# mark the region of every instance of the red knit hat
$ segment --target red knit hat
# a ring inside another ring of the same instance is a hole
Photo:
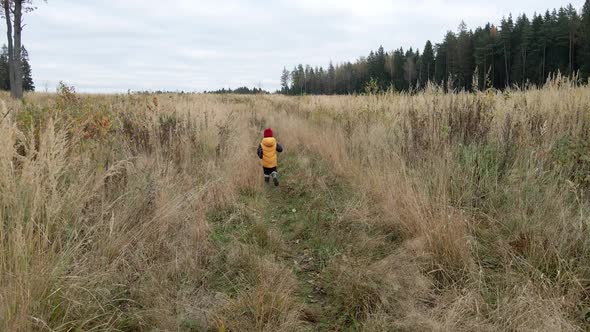
[[[271,128],[266,128],[264,131],[264,135],[265,139],[267,137],[273,137],[273,133]]]

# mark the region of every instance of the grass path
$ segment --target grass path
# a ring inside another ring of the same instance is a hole
[[[280,258],[282,265],[292,268],[299,283],[297,294],[301,302],[305,303],[305,313],[302,318],[310,322],[317,329],[327,329],[334,323],[330,321],[337,315],[337,308],[332,307],[329,291],[327,291],[329,281],[323,273],[334,257],[342,253],[344,249],[342,243],[338,243],[338,238],[333,236],[332,231],[338,205],[343,199],[342,195],[343,179],[334,179],[327,169],[323,168],[321,164],[312,162],[308,165],[302,165],[301,160],[296,156],[284,157],[281,186],[277,188],[269,186],[264,193],[268,201],[262,214],[266,224],[279,230],[285,244],[285,250]],[[319,187],[317,182],[324,183],[324,188]],[[326,184],[325,181],[335,182]]]
[[[365,224],[351,218],[350,209],[358,208],[359,200],[346,180],[333,174],[321,159],[304,148],[283,153],[280,163],[280,187],[268,184],[260,191],[241,193],[240,197],[244,218],[239,224],[213,221],[214,229],[213,238],[222,248],[232,241],[237,241],[257,251],[261,257],[273,257],[274,261],[291,271],[298,283],[294,295],[303,308],[300,318],[312,331],[359,331],[359,322],[369,310],[374,301],[370,292],[367,299],[364,291],[374,286],[371,280],[346,280],[339,269],[348,257],[370,261],[380,259],[391,246],[381,234],[377,234]],[[227,283],[218,289],[226,293],[228,283],[234,291],[241,286],[235,286],[235,281],[227,279]],[[381,239],[382,241],[363,242],[369,232],[372,239]]]

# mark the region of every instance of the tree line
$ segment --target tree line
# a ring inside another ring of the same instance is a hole
[[[590,77],[590,0],[586,0],[580,13],[571,5],[540,14],[535,13],[530,20],[524,13],[514,20],[511,14],[502,19],[498,27],[490,23],[470,31],[462,21],[456,33],[448,30],[441,43],[433,44],[428,40],[422,51],[401,48],[386,53],[382,46],[356,61],[334,65],[330,63],[327,69],[298,64],[291,72],[284,68],[281,77],[281,93],[294,95],[301,94],[346,94],[389,90],[404,91],[423,88],[430,81],[450,89],[480,90],[490,88],[502,89],[515,86],[542,85],[551,74],[578,75],[578,79],[585,81]]]
[[[262,89],[263,88],[259,88],[253,87],[255,88],[249,89],[250,88],[243,86],[245,87],[241,87],[234,89],[229,88],[227,89],[223,88],[218,90],[212,91],[204,91],[205,94],[258,94],[268,94],[269,92]]]
[[[21,49],[21,63],[22,85],[22,89],[25,91],[35,91],[34,80],[33,82],[31,67],[29,63],[29,58],[28,53],[24,45]],[[9,63],[9,53],[7,45],[3,45],[0,55],[0,90],[9,91],[11,90]]]

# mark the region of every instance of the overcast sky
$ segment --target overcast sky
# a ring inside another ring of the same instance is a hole
[[[211,1],[189,0],[49,0],[47,4],[37,0],[38,11],[26,15],[23,41],[29,51],[34,80],[38,91],[54,91],[60,79],[83,92],[125,92],[129,90],[170,90],[199,91],[242,86],[258,86],[271,91],[278,88],[280,75],[284,66],[291,70],[298,63],[326,66],[331,59],[334,63],[354,60],[381,45],[387,50],[403,47],[423,48],[425,41],[439,42],[447,30],[455,30],[463,19],[471,29],[489,22],[496,23],[511,11],[515,17],[520,13],[531,14],[571,3],[579,10],[585,0],[564,1],[560,0],[276,0],[217,0]],[[5,25],[1,25],[5,37]]]

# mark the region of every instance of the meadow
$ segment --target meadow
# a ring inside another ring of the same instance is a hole
[[[590,87],[557,77],[542,88],[447,93],[434,85],[421,92],[338,96],[225,95],[181,94],[157,95],[86,95],[63,85],[57,94],[29,93],[20,104],[1,94],[0,153],[0,331],[560,331],[590,330]],[[271,127],[285,149],[279,158],[280,187],[265,186],[256,150],[265,127]]]

